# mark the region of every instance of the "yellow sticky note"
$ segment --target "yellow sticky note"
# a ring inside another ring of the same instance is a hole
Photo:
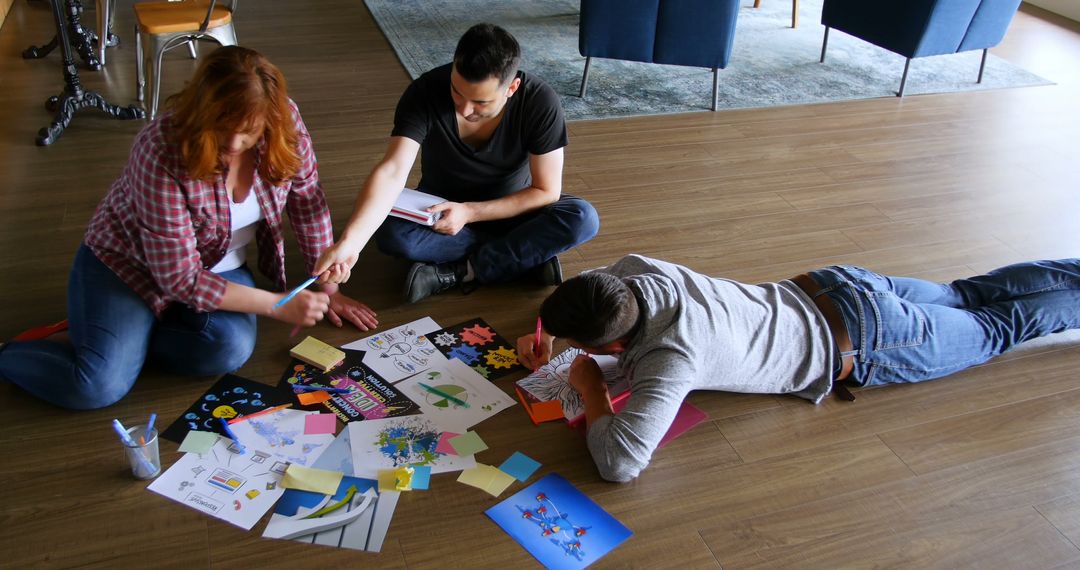
[[[335,366],[345,358],[345,353],[313,337],[308,336],[300,343],[291,349],[290,354],[291,356],[318,368],[324,372],[328,371]]]
[[[400,467],[395,470],[395,479],[396,481],[395,486],[397,491],[408,491],[412,490],[411,482],[414,470],[410,467]]]
[[[378,486],[379,492],[393,492],[397,491],[397,472],[393,469],[387,469],[385,470],[379,470],[377,474]]]
[[[514,477],[492,466],[484,465],[490,472],[490,481],[483,489],[493,496],[498,497],[512,483],[516,480]]]
[[[296,464],[290,464],[281,483],[282,487],[315,492],[325,494],[332,494],[336,493],[343,476],[343,472],[304,467]]]
[[[463,470],[458,477],[457,481],[480,489],[485,490],[492,480],[493,475],[484,467],[490,467],[484,464],[478,463],[475,468],[467,469]]]

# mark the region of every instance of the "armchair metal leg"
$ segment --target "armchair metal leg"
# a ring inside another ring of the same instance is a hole
[[[981,83],[983,79],[984,72],[988,54],[988,48],[983,50],[983,52],[978,76],[977,83]]]
[[[899,90],[897,94],[898,97],[903,97],[906,81],[908,75],[909,67],[911,62],[911,58],[906,58],[905,66]]]
[[[591,61],[591,57],[587,57],[586,60],[581,84],[579,92],[579,97],[584,98],[586,94],[587,84],[589,73]]]
[[[193,40],[190,40],[187,42],[190,55],[192,59],[197,59],[198,55],[197,48],[197,42]]]
[[[823,43],[819,63],[823,63],[825,59],[826,50],[828,41],[829,33],[830,28],[826,26],[825,29]]]
[[[798,0],[793,0],[792,5],[792,23],[791,28],[797,28],[798,20]]]
[[[713,82],[712,103],[711,110],[715,112],[718,106],[718,78],[719,68],[713,68]]]

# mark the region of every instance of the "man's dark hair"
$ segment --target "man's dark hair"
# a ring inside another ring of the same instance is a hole
[[[606,273],[590,272],[572,278],[562,283],[541,305],[540,315],[544,329],[555,337],[571,339],[584,346],[597,347],[628,336],[634,331],[639,315],[638,303],[632,291],[620,278]]]
[[[502,28],[488,23],[481,23],[473,26],[462,36],[457,45],[453,61],[455,70],[469,83],[479,83],[491,77],[497,77],[500,86],[505,85],[515,77],[520,63],[521,50],[518,42],[512,35]]]

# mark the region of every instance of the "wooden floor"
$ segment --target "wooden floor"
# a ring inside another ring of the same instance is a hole
[[[594,202],[602,218],[600,236],[562,259],[570,275],[635,251],[740,280],[775,280],[832,262],[856,263],[890,273],[945,280],[1027,258],[1080,256],[1080,26],[1025,7],[995,53],[1056,82],[1056,86],[571,124],[564,188]],[[477,459],[494,464],[519,449],[566,477],[636,533],[597,566],[625,568],[1080,567],[1080,343],[1058,338],[940,382],[863,391],[855,404],[829,400],[818,407],[787,397],[694,393],[690,399],[712,419],[655,454],[652,466],[634,483],[618,486],[600,481],[579,437],[558,424],[532,427],[521,409],[511,409],[478,427],[492,448]],[[502,568],[534,566],[534,560],[482,514],[496,500],[447,476],[435,476],[431,491],[403,495],[381,555],[268,541],[221,523],[148,492],[129,477],[109,419],[136,421],[155,409],[165,422],[174,418],[214,380],[170,377],[150,370],[121,403],[100,412],[68,412],[47,406],[0,382],[0,566],[14,568],[278,567],[419,568]],[[92,111],[82,112],[52,148],[34,147],[34,134],[51,119],[42,102],[62,87],[58,56],[24,62],[20,51],[51,36],[49,14],[42,3],[17,0],[0,33],[0,338],[64,317],[67,268],[95,206],[122,168],[139,123],[114,121]],[[243,1],[236,24],[242,43],[263,51],[284,70],[311,131],[335,221],[344,222],[360,184],[383,151],[396,99],[409,80],[360,0]],[[429,315],[445,325],[481,315],[508,338],[527,333],[546,290],[533,286],[488,287],[464,297],[454,292],[410,307],[399,303],[404,264],[366,250],[347,290],[376,308],[385,326]],[[120,0],[117,19],[123,46],[111,51],[105,72],[82,72],[84,84],[125,105],[135,98],[130,0]],[[288,326],[262,321],[257,352],[239,374],[273,384],[288,362]],[[168,62],[163,92],[176,91],[193,65],[176,53]],[[322,324],[313,334],[341,344],[361,335]],[[164,442],[163,460],[176,461],[175,444]],[[294,254],[289,260],[294,279],[302,272]],[[817,26],[815,15],[804,14],[802,25]]]

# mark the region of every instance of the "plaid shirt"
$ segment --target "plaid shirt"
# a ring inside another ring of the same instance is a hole
[[[218,309],[226,288],[226,280],[209,270],[225,255],[231,236],[229,198],[223,173],[203,182],[188,178],[178,146],[168,141],[172,115],[167,112],[149,124],[136,136],[127,166],[98,207],[84,239],[96,256],[147,302],[158,317],[173,302],[184,303],[198,311],[209,312]],[[294,177],[275,187],[260,178],[257,165],[264,158],[265,140],[257,144],[256,170],[252,186],[263,217],[257,225],[258,267],[282,291],[286,285],[281,213],[286,209],[306,263],[306,271],[311,275],[319,255],[333,243],[332,223],[319,179],[310,137],[294,103],[292,109],[302,164]]]

